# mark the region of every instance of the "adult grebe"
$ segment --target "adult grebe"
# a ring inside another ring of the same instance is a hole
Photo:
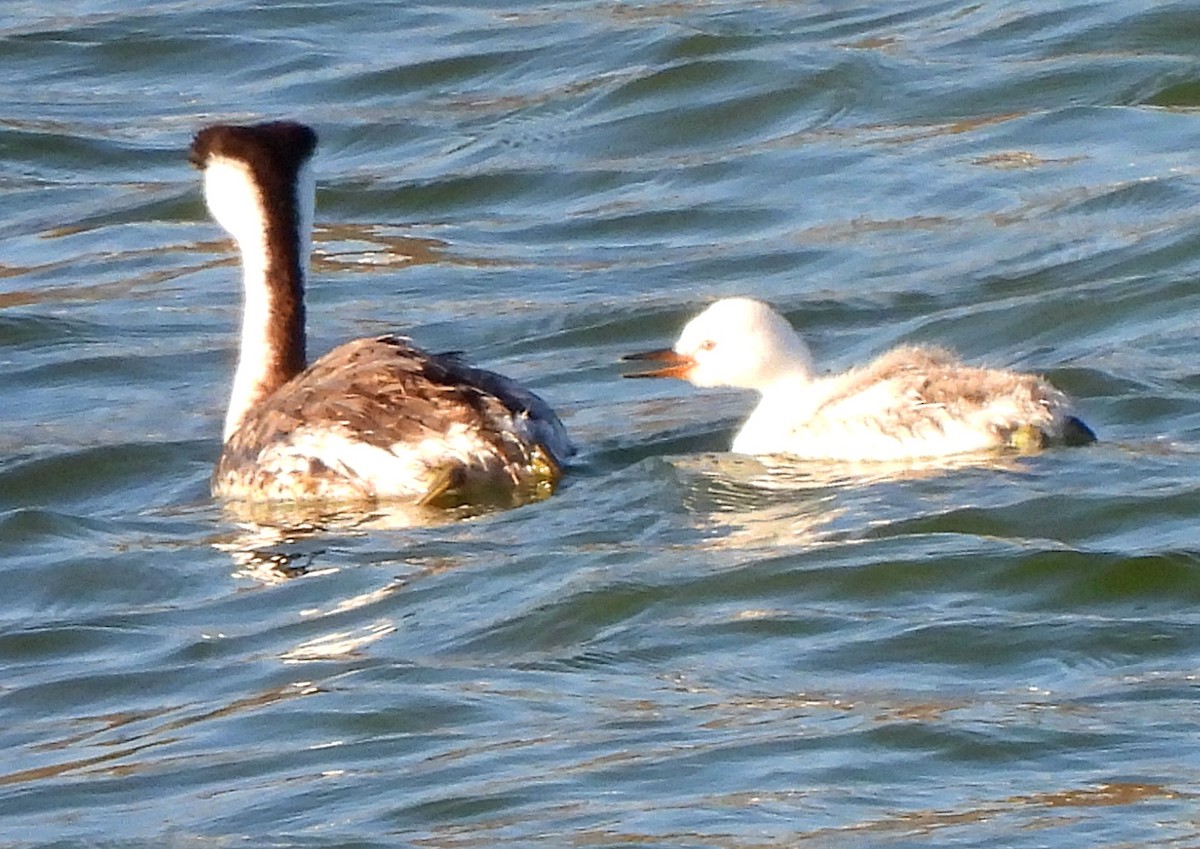
[[[817,377],[808,347],[785,319],[762,302],[747,298],[730,298],[715,302],[685,326],[674,348],[629,355],[624,359],[659,361],[662,366],[626,377],[679,377],[701,387],[726,386],[757,390],[762,398],[733,441],[732,451],[745,454],[785,454],[807,459],[881,461],[929,458],[1006,447],[1029,450],[1055,442],[1082,444],[1096,440],[1093,432],[1072,414],[1068,397],[1039,377],[1005,370],[969,367],[943,348],[904,345],[889,351],[868,364],[837,375]]]
[[[562,463],[575,451],[558,417],[542,399],[502,375],[468,366],[455,354],[430,354],[393,335],[358,339],[337,347],[308,367],[305,349],[304,286],[311,244],[315,189],[310,163],[318,139],[311,128],[291,121],[246,126],[214,125],[199,131],[190,147],[190,161],[204,172],[205,199],[213,217],[234,239],[241,256],[245,290],[240,353],[224,428],[224,447],[211,484],[216,495],[249,500],[327,500],[400,499],[411,503],[444,505],[480,501],[520,501],[546,494],[558,483]]]

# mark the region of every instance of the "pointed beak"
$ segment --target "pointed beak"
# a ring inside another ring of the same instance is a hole
[[[621,358],[625,361],[646,361],[662,363],[661,367],[629,373],[622,375],[627,378],[647,378],[670,377],[682,379],[687,379],[688,374],[696,364],[695,360],[691,357],[679,354],[669,348],[626,355]]]

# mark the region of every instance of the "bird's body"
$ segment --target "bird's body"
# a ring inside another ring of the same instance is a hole
[[[466,365],[457,354],[431,354],[396,336],[358,339],[339,346],[310,365],[306,364],[303,293],[313,209],[313,185],[307,167],[317,139],[309,128],[288,121],[248,126],[217,125],[200,131],[192,145],[191,160],[205,171],[206,200],[215,218],[233,236],[241,253],[245,293],[240,354],[225,424],[224,446],[213,480],[214,494],[239,500],[330,501],[396,499],[416,504],[519,501],[544,496],[558,483],[563,462],[575,451],[558,417],[544,400],[501,375]]]
[[[830,376],[816,376],[808,348],[784,318],[762,303],[745,297],[717,301],[688,324],[673,349],[631,355],[631,359],[658,361],[667,365],[631,376],[681,377],[701,386],[731,386],[756,390],[762,398],[735,437],[731,450],[745,454],[784,454],[807,459],[858,461],[883,461],[928,458],[1010,447],[1025,451],[1055,442],[1077,443],[1095,440],[1091,430],[1073,415],[1069,398],[1038,375],[966,365],[944,348],[901,345],[861,367]]]
[[[396,336],[357,339],[339,346],[266,398],[227,440],[214,477],[214,489],[223,496],[246,499],[344,501],[394,498],[415,503],[504,501],[512,494],[518,501],[540,496],[559,479],[559,459],[570,454],[570,446],[558,443],[562,431],[547,423],[550,409],[541,399],[500,375],[465,365],[455,354],[431,355]]]

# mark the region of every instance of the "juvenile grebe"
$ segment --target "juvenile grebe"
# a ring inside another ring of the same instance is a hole
[[[290,121],[247,126],[213,125],[198,132],[190,148],[190,161],[204,172],[205,199],[214,218],[233,237],[242,258],[244,297],[240,353],[224,427],[224,447],[211,484],[216,495],[246,500],[329,500],[398,499],[417,504],[453,504],[473,501],[522,500],[548,493],[559,480],[562,464],[575,451],[558,417],[542,399],[502,375],[468,366],[455,354],[430,354],[393,335],[358,339],[335,348],[310,366],[306,363],[304,289],[311,243],[315,190],[310,161],[318,140],[312,128]]]
[[[1095,441],[1094,433],[1072,413],[1067,396],[1037,375],[968,366],[942,348],[902,345],[864,366],[831,376],[816,376],[808,347],[785,319],[762,302],[744,297],[718,300],[687,324],[673,348],[628,355],[627,360],[658,361],[662,366],[626,377],[679,377],[701,387],[726,386],[757,390],[762,398],[733,441],[732,451],[744,454],[785,454],[807,459],[881,461],[936,457],[1006,447],[1029,450],[1055,442],[1079,444]]]

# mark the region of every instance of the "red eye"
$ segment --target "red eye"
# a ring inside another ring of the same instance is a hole
[[[716,344],[714,340],[704,340],[699,346],[699,350],[706,352],[711,351],[715,348]]]

